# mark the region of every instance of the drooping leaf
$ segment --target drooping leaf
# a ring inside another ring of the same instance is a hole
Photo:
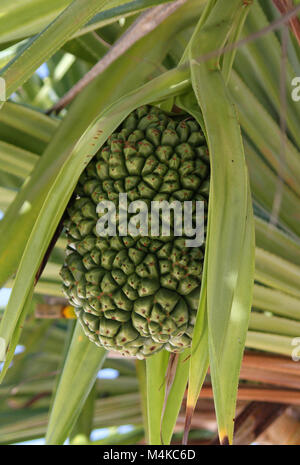
[[[178,355],[178,361],[175,374],[166,399],[163,418],[162,422],[161,435],[164,444],[170,444],[176,423],[177,418],[181,408],[188,381],[189,370],[190,350],[188,349]]]
[[[202,385],[206,376],[209,364],[208,341],[207,303],[207,268],[208,246],[206,243],[204,263],[202,273],[201,289],[197,314],[193,335],[191,351],[189,362],[188,391],[187,394],[185,423],[183,439],[183,443],[187,444],[193,415]],[[205,132],[205,127],[202,115],[193,92],[184,96],[179,96],[176,100],[176,105],[188,112],[196,119]]]
[[[221,443],[232,442],[233,424],[240,365],[243,352],[251,304],[253,276],[253,222],[247,175],[240,130],[236,114],[221,75],[216,58],[201,62],[197,58],[221,47],[225,40],[240,6],[240,2],[233,0],[225,5],[218,1],[204,25],[195,37],[190,50],[191,67],[193,88],[203,114],[211,162],[211,180],[208,227],[207,289],[208,335],[211,371],[219,433]]]
[[[90,342],[83,332],[79,322],[77,323],[68,353],[58,385],[54,402],[52,407],[47,431],[46,440],[47,444],[62,444],[66,439],[79,415],[93,385],[106,356],[107,351],[98,347],[94,344]],[[69,394],[71,389],[72,395]]]
[[[259,149],[264,157],[273,168],[298,195],[300,194],[299,182],[300,176],[300,171],[299,152],[292,142],[288,140],[286,145],[285,162],[281,161],[280,156],[281,132],[280,128],[239,77],[234,71],[231,76],[230,87],[231,95],[239,110],[239,119],[242,127],[253,142]],[[262,123],[265,130],[263,132],[259,129]]]
[[[32,39],[20,53],[9,63],[5,67],[1,72],[1,77],[6,81],[6,87],[7,99],[21,85],[29,78],[32,73],[58,50],[62,47],[62,46],[72,35],[92,18],[98,12],[109,3],[108,0],[74,0],[70,5],[45,28],[42,32]]]
[[[148,423],[149,445],[161,445],[161,434],[159,425],[161,424],[161,415],[162,413],[165,395],[165,378],[168,364],[169,354],[165,351],[161,351],[146,360],[147,378],[147,401],[148,405],[147,409],[148,413]]]
[[[0,114],[0,140],[40,155],[43,151],[53,136],[58,127],[59,123],[57,119],[48,117],[40,112],[21,105],[10,102],[6,102],[1,109]]]

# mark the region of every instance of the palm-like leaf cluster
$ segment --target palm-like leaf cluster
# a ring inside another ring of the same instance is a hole
[[[300,241],[299,203],[300,189],[300,104],[292,98],[293,78],[300,75],[299,39],[288,28],[271,0],[250,2],[211,0],[166,1],[162,0],[107,1],[101,0],[70,0],[46,2],[42,0],[3,0],[0,7],[0,76],[5,84],[8,101],[0,108],[0,209],[5,214],[0,223],[0,284],[14,288],[0,325],[2,367],[0,443],[8,443],[45,436],[50,444],[64,443],[66,439],[87,442],[92,428],[112,427],[109,443],[136,443],[144,438],[152,444],[170,443],[188,380],[186,434],[209,365],[220,437],[223,442],[232,441],[238,381],[244,347],[291,357],[300,333]],[[207,242],[201,294],[192,348],[181,354],[173,367],[167,352],[162,351],[145,362],[114,359],[88,341],[77,323],[71,320],[41,320],[35,318],[36,306],[52,298],[62,299],[59,270],[63,262],[66,239],[57,229],[81,173],[89,161],[109,136],[131,111],[144,104],[158,105],[166,111],[182,109],[196,118],[204,131],[208,143],[212,170]],[[113,380],[98,379],[97,374],[104,366],[119,370],[119,377]],[[146,33],[140,34],[141,21],[149,11],[156,26]],[[121,436],[115,428],[125,424],[136,425],[131,432]],[[86,83],[86,76],[100,61],[102,68]],[[13,358],[17,344],[25,346],[25,351]],[[66,106],[62,98],[75,89],[74,95]],[[47,257],[54,236],[57,240]],[[102,65],[109,53],[109,64]],[[294,2],[295,15],[299,3]],[[115,54],[123,46],[124,52]]]

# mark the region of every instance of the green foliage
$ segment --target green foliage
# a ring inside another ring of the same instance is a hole
[[[0,443],[5,444],[46,436],[49,444],[61,444],[69,437],[76,443],[92,444],[89,435],[92,428],[110,428],[110,436],[94,443],[118,444],[136,443],[146,435],[151,444],[170,443],[187,382],[187,428],[209,365],[210,365],[220,437],[225,442],[232,439],[239,371],[244,347],[291,356],[300,320],[299,268],[300,264],[299,220],[295,213],[299,207],[300,164],[300,143],[298,127],[300,107],[291,97],[291,80],[300,70],[300,49],[290,31],[285,68],[285,85],[279,84],[283,64],[281,34],[273,30],[236,48],[235,42],[259,31],[279,16],[275,9],[258,0],[249,5],[238,0],[190,0],[181,6],[155,29],[133,45],[90,83],[58,116],[44,113],[71,89],[130,27],[132,21],[147,8],[170,2],[162,0],[107,1],[99,0],[52,1],[32,0],[2,0],[0,8],[0,77],[5,78],[8,101],[0,108],[0,208],[5,214],[0,223],[0,281],[2,286],[14,287],[6,311],[0,314],[1,357],[5,362],[1,372],[0,401]],[[168,112],[183,110],[198,120],[208,143],[212,171],[207,240],[200,301],[191,351],[180,355],[175,371],[168,372],[169,353],[162,351],[149,358],[146,367],[138,366],[138,383],[133,360],[105,358],[107,353],[89,342],[77,324],[66,320],[42,321],[35,318],[35,305],[52,296],[62,298],[59,270],[62,264],[66,240],[64,232],[57,242],[39,281],[35,286],[36,274],[80,176],[89,161],[129,113],[145,103],[155,105]],[[116,368],[120,375],[114,380],[96,379],[100,367]],[[116,429],[123,424],[135,425],[133,431],[124,435]],[[41,77],[36,71],[45,62],[49,75]],[[25,351],[13,357],[18,344],[24,345]],[[281,119],[285,117],[286,135]],[[283,102],[282,88],[286,94]]]

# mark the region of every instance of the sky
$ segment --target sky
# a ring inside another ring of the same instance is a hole
[[[1,288],[0,291],[0,308],[6,306],[8,302],[10,294],[11,294],[11,289],[9,288]]]

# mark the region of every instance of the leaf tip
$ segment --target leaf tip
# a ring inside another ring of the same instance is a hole
[[[229,438],[227,434],[227,432],[220,430],[219,435],[220,445],[229,445],[231,444],[229,440]]]
[[[194,406],[191,406],[187,405],[186,408],[185,423],[184,427],[184,431],[182,443],[183,445],[187,445],[188,443],[188,437],[191,426],[191,423],[194,412]]]

